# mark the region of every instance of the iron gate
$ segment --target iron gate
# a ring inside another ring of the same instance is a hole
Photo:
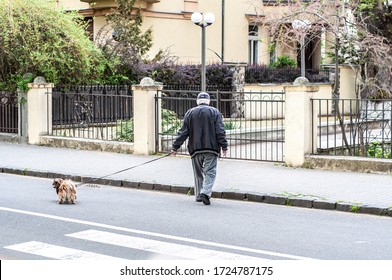
[[[0,133],[9,133],[18,134],[18,125],[19,121],[18,116],[18,93],[12,93],[8,92],[0,91]]]
[[[227,156],[227,158],[246,160],[250,160],[280,162],[284,162],[284,119],[285,97],[284,92],[231,92],[218,91],[214,92],[209,92],[211,99],[210,105],[219,109],[222,114],[228,142],[229,146]],[[163,90],[157,92],[155,99],[156,101],[156,151],[166,153],[171,150],[171,146],[182,123],[182,120],[187,110],[196,106],[196,99],[199,91],[185,91]],[[178,150],[178,154],[187,154],[187,140],[182,147]]]
[[[373,100],[365,99],[343,99],[312,99],[312,120],[313,134],[312,150],[314,154],[321,154],[339,156],[350,156],[389,159],[392,159],[392,99]]]

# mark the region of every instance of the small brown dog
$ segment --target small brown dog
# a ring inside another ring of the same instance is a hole
[[[77,191],[76,186],[72,181],[68,180],[64,180],[60,178],[56,178],[53,182],[53,186],[56,190],[56,192],[58,196],[58,202],[59,204],[63,204],[65,202],[70,202],[73,204],[77,203],[76,202],[77,196]]]

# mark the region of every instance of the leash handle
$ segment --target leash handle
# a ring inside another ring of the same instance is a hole
[[[75,185],[78,187],[84,185],[90,184],[96,181],[113,175],[127,171],[143,165],[149,164],[150,163],[167,157],[171,155],[174,152],[169,152],[169,153],[162,156],[148,161],[137,165],[132,166],[116,172],[102,176],[103,177],[96,178],[90,181]]]

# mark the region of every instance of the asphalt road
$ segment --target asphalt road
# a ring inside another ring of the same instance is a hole
[[[183,259],[270,259],[274,260],[311,259],[342,260],[392,260],[392,219],[388,217],[300,208],[236,201],[213,199],[210,206],[195,202],[194,197],[178,194],[105,186],[98,188],[82,187],[78,188],[78,203],[74,205],[58,205],[56,193],[51,185],[53,180],[14,175],[0,174],[0,259],[38,260],[55,259],[128,259],[135,260],[166,259],[170,260]]]

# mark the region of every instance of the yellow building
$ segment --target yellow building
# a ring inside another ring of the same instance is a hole
[[[168,50],[170,54],[178,58],[178,62],[197,64],[201,62],[201,29],[191,21],[192,13],[198,11],[202,13],[211,12],[215,15],[215,22],[206,28],[206,63],[209,64],[223,61],[233,63],[263,64],[268,65],[279,56],[288,55],[300,62],[300,54],[297,42],[292,42],[293,48],[282,47],[277,44],[272,49],[269,33],[259,25],[263,17],[263,13],[280,8],[274,5],[268,6],[267,1],[243,0],[139,0],[136,6],[142,9],[143,27],[147,29],[151,26],[153,33],[153,46],[149,54],[151,58],[160,50]],[[102,27],[106,25],[105,17],[115,5],[115,0],[57,0],[58,7],[67,10],[77,10],[88,19],[92,19],[91,32],[95,36]],[[305,51],[306,68],[319,68],[322,61],[322,44],[318,41],[309,43]]]

